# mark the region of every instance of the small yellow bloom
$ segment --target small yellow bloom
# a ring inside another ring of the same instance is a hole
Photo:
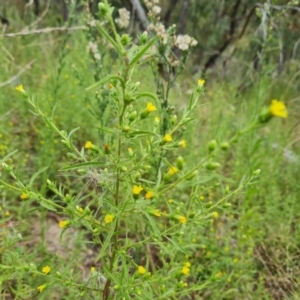
[[[141,275],[142,275],[146,273],[146,269],[142,266],[138,266],[138,268],[137,273]]]
[[[111,89],[114,87],[113,84],[110,83],[109,86],[110,90]]]
[[[190,268],[185,265],[186,266],[183,266],[182,270],[181,268],[181,273],[184,275],[189,275],[190,271]]]
[[[18,92],[24,93],[25,91],[22,84],[21,84],[17,86],[16,89]]]
[[[186,224],[187,220],[185,216],[179,216],[178,219],[179,222],[183,224]]]
[[[199,199],[203,201],[205,199],[203,195],[201,195],[200,194]]]
[[[173,139],[172,138],[171,134],[166,134],[163,139],[164,142],[172,142]]]
[[[157,108],[150,102],[148,102],[146,107],[146,111],[149,113],[157,110]]]
[[[145,196],[146,199],[152,199],[154,197],[154,193],[152,191],[148,191]]]
[[[269,108],[271,115],[284,118],[287,118],[288,114],[285,104],[283,102],[276,100],[272,100],[272,102]]]
[[[86,150],[87,149],[91,149],[93,145],[91,141],[87,141],[85,145]]]
[[[218,212],[214,211],[212,214],[215,219],[217,219],[219,216]]]
[[[190,262],[187,262],[183,265],[189,268],[191,267],[191,266]]]
[[[69,223],[68,221],[60,221],[59,223],[59,227],[62,228],[66,227]]]
[[[153,215],[157,216],[158,217],[162,216],[161,215],[161,214],[160,210],[157,209],[153,211]]]
[[[76,207],[79,212],[82,213],[84,212],[84,209],[83,208],[78,206],[79,207]]]
[[[171,176],[177,173],[178,172],[178,168],[173,166],[174,167],[170,167],[167,173],[167,174]]]
[[[154,120],[154,121],[157,125],[160,121],[160,118],[159,117],[155,117]]]
[[[174,200],[173,199],[169,199],[168,201],[170,204],[174,202]]]
[[[44,273],[46,276],[49,272],[50,274],[51,269],[48,265],[44,267],[43,266],[42,273]]]
[[[139,195],[140,193],[143,189],[143,187],[141,186],[134,185],[132,189],[132,193],[135,195]]]
[[[113,221],[114,217],[114,215],[108,214],[107,214],[104,219],[105,223],[111,223]]]
[[[132,157],[134,153],[133,152],[132,148],[128,148],[128,153],[130,157]]]
[[[46,288],[46,284],[42,285],[41,285],[37,287],[37,289],[40,293]]]
[[[10,212],[8,211],[6,211],[5,214],[6,217],[10,216]]]
[[[198,81],[198,85],[202,87],[205,83],[205,80],[203,79],[199,79]]]
[[[216,275],[217,277],[221,277],[222,276],[222,272],[219,271]]]
[[[95,273],[95,267],[91,267],[91,269],[90,269],[92,274]]]
[[[179,144],[182,148],[186,148],[186,144],[187,144],[185,139],[184,139],[180,141]]]
[[[28,195],[26,193],[22,193],[20,197],[22,200],[28,199]]]

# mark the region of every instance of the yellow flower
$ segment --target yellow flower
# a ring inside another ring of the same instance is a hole
[[[10,212],[8,211],[6,211],[5,214],[6,217],[10,216]]]
[[[171,176],[177,173],[178,172],[178,168],[173,166],[174,167],[170,167],[167,173],[167,174]]]
[[[78,207],[75,208],[81,213],[85,212],[84,211],[84,209],[83,208],[78,206]]]
[[[22,193],[20,197],[22,200],[28,199],[28,195],[26,193]]]
[[[135,195],[139,195],[140,193],[143,189],[143,187],[141,186],[134,185],[132,189],[132,193]]]
[[[215,219],[217,219],[219,216],[218,212],[214,211],[212,214]]]
[[[187,262],[183,265],[189,268],[191,267],[191,266],[190,262]]]
[[[148,102],[146,107],[146,111],[149,113],[157,110],[157,108],[150,102]]]
[[[185,216],[179,216],[178,219],[179,222],[183,224],[186,224],[187,220]]]
[[[284,118],[287,118],[288,114],[285,104],[283,102],[276,100],[272,100],[272,102],[269,108],[271,115]]]
[[[154,197],[154,193],[152,191],[148,191],[145,196],[146,199],[152,199]]]
[[[44,273],[46,276],[51,270],[51,269],[48,265],[44,267],[43,266],[42,273]]]
[[[22,84],[21,84],[17,86],[16,89],[18,92],[24,93],[25,91]]]
[[[199,79],[198,81],[198,85],[202,87],[205,83],[205,80],[203,79]]]
[[[41,285],[37,287],[37,289],[40,293],[45,289],[47,285],[45,284],[43,285]]]
[[[91,269],[90,269],[92,274],[95,273],[95,267],[91,267]]]
[[[155,117],[154,120],[154,121],[157,125],[160,121],[159,117]]]
[[[138,268],[137,273],[141,275],[142,275],[146,273],[146,269],[142,266],[138,266]]]
[[[216,275],[217,277],[221,277],[222,276],[222,272],[219,271]]]
[[[181,273],[184,275],[189,275],[190,271],[190,268],[185,265],[184,265],[182,269],[181,268]]]
[[[172,138],[171,134],[166,134],[163,139],[164,142],[172,142],[173,139]]]
[[[160,210],[157,209],[152,212],[153,214],[154,215],[158,217],[162,216],[161,215],[161,214]]]
[[[184,139],[180,141],[179,144],[181,146],[184,148],[186,148],[186,139],[185,141]]]
[[[114,215],[108,214],[107,214],[104,219],[105,223],[111,223],[113,221],[114,217]]]
[[[87,149],[91,149],[93,145],[91,141],[87,141],[85,145],[86,150]]]
[[[59,223],[59,227],[62,228],[66,227],[69,223],[68,221],[60,221]]]
[[[199,199],[203,201],[205,199],[203,195],[201,195],[200,194]]]
[[[113,84],[110,83],[109,86],[110,90],[111,89],[114,87]]]

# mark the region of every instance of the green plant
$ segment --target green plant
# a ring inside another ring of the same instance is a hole
[[[217,160],[219,153],[237,144],[242,136],[258,128],[274,116],[287,117],[286,108],[282,102],[274,101],[270,107],[266,107],[246,128],[239,129],[233,137],[227,141],[211,140],[207,146],[207,154],[192,163],[186,163],[180,152],[189,147],[184,138],[185,129],[193,120],[193,113],[204,90],[204,80],[199,80],[193,89],[190,98],[183,111],[175,115],[170,108],[169,92],[175,81],[171,77],[169,58],[172,48],[166,46],[160,38],[173,39],[175,35],[174,26],[162,36],[157,33],[151,38],[144,32],[136,45],[128,34],[119,35],[112,18],[112,9],[106,1],[99,4],[99,14],[107,26],[96,25],[101,35],[111,44],[118,56],[119,73],[107,75],[86,90],[100,89],[112,111],[107,124],[98,126],[104,140],[88,141],[80,148],[71,140],[76,128],[68,133],[55,124],[53,116],[49,117],[40,109],[36,100],[20,85],[16,88],[23,95],[36,117],[42,119],[48,128],[58,136],[67,150],[67,155],[72,162],[61,170],[70,175],[75,172],[81,180],[88,180],[93,184],[87,189],[77,189],[63,182],[57,183],[50,177],[43,188],[37,189],[34,184],[36,179],[45,168],[32,175],[28,183],[23,182],[7,161],[14,153],[9,154],[1,160],[3,170],[15,181],[15,186],[0,180],[4,187],[16,191],[20,196],[23,205],[36,204],[37,209],[44,209],[62,215],[59,225],[62,236],[73,227],[86,232],[92,237],[93,245],[99,249],[95,261],[98,266],[92,267],[88,282],[81,282],[77,271],[72,271],[73,261],[66,263],[62,260],[55,267],[55,261],[45,262],[39,266],[29,261],[22,261],[14,251],[8,251],[12,244],[4,245],[1,265],[4,281],[8,281],[12,277],[20,282],[25,281],[28,273],[36,277],[39,284],[35,287],[24,286],[22,292],[31,295],[38,292],[46,296],[57,286],[66,288],[78,296],[93,297],[101,295],[103,299],[179,299],[201,291],[208,285],[216,283],[222,275],[222,270],[212,269],[203,280],[195,255],[197,231],[192,229],[205,227],[218,218],[223,211],[230,209],[229,198],[254,182],[261,171],[255,169],[250,176],[241,180],[239,186],[231,192],[227,186],[218,185],[214,186],[219,197],[217,201],[203,202],[201,198],[204,191],[203,185],[214,178],[214,171],[221,165]],[[140,83],[133,80],[135,72],[149,62],[154,69],[158,61],[163,61],[170,75],[166,84],[156,76],[155,80],[159,87],[156,94],[141,90]],[[178,73],[182,70],[187,56],[194,41],[190,38],[180,49],[184,52]]]

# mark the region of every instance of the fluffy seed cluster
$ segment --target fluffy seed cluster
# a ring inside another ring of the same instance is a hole
[[[122,28],[127,28],[129,26],[130,22],[130,13],[126,8],[122,8],[118,10],[119,14],[119,18],[115,19],[115,21],[121,29]]]

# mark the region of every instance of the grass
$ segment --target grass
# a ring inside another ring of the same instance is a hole
[[[203,177],[198,189],[204,206],[218,201],[227,185],[233,190],[239,186],[245,178],[255,170],[261,169],[261,175],[255,183],[229,199],[230,210],[218,210],[219,217],[196,228],[187,235],[179,235],[178,244],[190,244],[195,277],[202,282],[208,281],[214,274],[221,272],[222,276],[201,292],[202,299],[300,299],[299,277],[300,273],[299,258],[300,236],[299,219],[300,215],[299,188],[300,169],[299,124],[299,89],[293,72],[287,67],[280,78],[271,80],[262,74],[258,75],[259,79],[242,93],[237,93],[239,80],[233,76],[224,79],[216,77],[207,78],[207,85],[199,106],[194,114],[195,121],[186,128],[187,148],[182,152],[188,165],[192,165],[207,152],[207,144],[212,138],[227,141],[240,126],[248,123],[262,106],[274,98],[280,99],[287,103],[290,117],[285,120],[273,119],[258,131],[247,134],[235,146],[215,157],[221,164],[220,170],[213,175],[208,170],[201,173]],[[78,200],[78,205],[82,206],[91,200],[91,206],[97,209],[97,200],[93,196],[92,185],[98,179],[95,173],[85,177],[75,173],[68,177],[59,171],[67,162],[67,151],[57,136],[49,131],[44,124],[29,111],[28,105],[15,90],[16,84],[21,83],[35,96],[41,109],[49,116],[55,103],[53,98],[59,64],[58,59],[63,39],[62,35],[54,33],[37,36],[27,36],[1,40],[2,54],[0,58],[0,65],[4,67],[0,75],[0,82],[4,82],[30,61],[35,60],[31,68],[10,84],[1,88],[0,99],[0,153],[2,157],[18,148],[17,153],[12,156],[10,163],[25,182],[39,169],[48,166],[47,170],[36,178],[35,184],[47,196],[49,192],[45,187],[47,178],[71,185],[70,195],[83,190],[87,191],[83,199]],[[20,266],[25,262],[35,262],[40,272],[45,265],[54,266],[51,272],[55,273],[63,267],[62,278],[68,278],[70,272],[79,283],[90,279],[90,268],[97,265],[95,258],[99,251],[87,230],[79,226],[70,229],[59,243],[60,230],[57,226],[62,217],[43,209],[37,209],[36,203],[20,205],[20,195],[12,191],[3,190],[1,196],[0,247],[0,261],[2,265]],[[94,106],[99,114],[99,102],[83,89],[93,83],[91,61],[86,50],[87,40],[82,32],[74,32],[66,44],[67,49],[61,72],[54,120],[59,127],[67,131],[79,127],[73,138],[79,150],[88,139],[103,144],[97,128],[101,123],[88,111]],[[1,299],[21,299],[25,290],[34,290],[44,282],[40,277],[32,276],[20,279],[16,271],[7,277],[1,276]],[[188,99],[188,91],[198,78],[190,74],[187,68],[170,97],[179,110]],[[43,299],[71,299],[76,293],[67,287],[56,284],[54,288],[38,296]],[[142,73],[135,75],[142,87],[149,88],[150,68],[145,68]],[[181,207],[186,200],[184,192],[179,189],[175,205]],[[152,252],[153,263],[159,265],[159,255],[154,247],[147,250]],[[137,251],[132,254],[136,261],[143,260],[143,253]],[[90,290],[83,299],[95,299],[97,293]],[[108,55],[104,68],[111,68],[112,62]],[[82,79],[81,83],[74,71],[74,66],[78,69]],[[2,179],[10,180],[3,172]],[[297,162],[291,160],[292,155],[296,156]]]

